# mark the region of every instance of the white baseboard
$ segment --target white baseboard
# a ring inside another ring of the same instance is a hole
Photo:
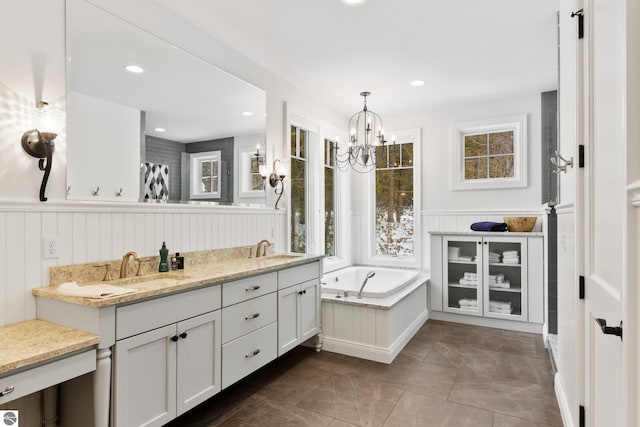
[[[556,372],[554,378],[554,382],[556,398],[558,403],[564,426],[567,427],[575,427],[571,413],[570,407],[567,400],[559,373]]]
[[[474,325],[503,329],[540,334],[542,333],[542,325],[540,324],[506,320],[460,314],[431,310],[429,314],[429,318],[435,320],[439,320]]]
[[[425,309],[399,337],[394,342],[390,347],[386,348],[324,336],[322,349],[326,351],[333,352],[350,356],[383,363],[390,364],[428,319],[428,311]]]

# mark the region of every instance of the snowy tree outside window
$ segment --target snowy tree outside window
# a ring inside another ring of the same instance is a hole
[[[407,142],[377,147],[376,154],[375,187],[376,206],[375,217],[375,255],[402,257],[414,256],[414,187],[413,142]]]
[[[335,154],[335,150],[336,143],[326,138],[324,144],[324,163],[323,167],[324,171],[324,225],[325,257],[336,256],[335,214],[336,202],[335,203],[336,191],[335,187],[336,183]]]
[[[291,126],[291,138],[290,142],[291,156],[291,242],[290,241],[291,252],[298,253],[306,253],[307,241],[307,235],[306,218],[307,210],[306,202],[307,180],[307,151],[308,131],[295,126]]]

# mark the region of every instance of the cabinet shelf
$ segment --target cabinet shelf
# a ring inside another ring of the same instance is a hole
[[[451,283],[450,282],[449,287],[461,288],[470,289],[477,289],[477,286],[468,285],[464,285],[457,283]]]
[[[487,265],[492,266],[499,266],[516,267],[520,267],[523,265],[521,264],[520,264],[502,263],[490,263]]]
[[[493,287],[489,287],[489,290],[492,291],[502,292],[521,293],[522,291],[522,289],[520,287],[504,288]]]
[[[477,265],[477,262],[475,261],[468,261],[452,260],[448,260],[448,263],[453,264],[458,264],[473,265]]]

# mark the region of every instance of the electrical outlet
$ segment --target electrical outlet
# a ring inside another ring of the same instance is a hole
[[[43,258],[45,259],[58,258],[58,237],[43,237]]]

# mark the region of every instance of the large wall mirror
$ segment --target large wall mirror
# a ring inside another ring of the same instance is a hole
[[[222,204],[265,204],[265,195],[258,167],[265,162],[266,144],[266,95],[264,91],[83,0],[67,0],[67,198],[78,200],[98,200],[158,202],[214,202]]]

